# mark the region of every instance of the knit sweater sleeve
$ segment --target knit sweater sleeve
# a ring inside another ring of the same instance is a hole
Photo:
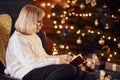
[[[45,66],[53,64],[58,64],[60,63],[60,59],[58,58],[53,58],[45,57],[45,55],[40,55],[34,54],[35,51],[31,48],[30,44],[28,43],[26,39],[19,36],[14,35],[10,38],[6,53],[6,69],[9,74],[13,76],[15,76],[16,73],[20,73],[18,74],[23,73],[20,75],[25,74],[31,70],[35,68],[39,68]],[[40,54],[42,54],[43,51],[43,53],[44,54],[45,54],[44,50],[41,48],[43,47],[40,47],[42,50]],[[37,43],[40,45],[43,45],[41,44]]]

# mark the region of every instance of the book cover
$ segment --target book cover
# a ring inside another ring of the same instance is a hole
[[[83,56],[82,58],[81,54],[77,55],[74,59],[71,60],[70,64],[71,64],[77,67],[79,65],[83,63],[84,61]]]

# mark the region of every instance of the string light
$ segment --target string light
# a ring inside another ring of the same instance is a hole
[[[112,57],[112,54],[110,54],[109,57]]]
[[[88,17],[92,16],[92,13],[83,13],[77,14],[75,12],[69,13],[68,12],[69,16],[73,15],[83,17]],[[55,8],[53,7],[55,6],[50,3],[41,3],[41,7],[46,7],[47,6],[53,8]],[[102,38],[106,38],[109,40],[113,39],[114,43],[115,42],[118,40],[115,38],[113,38],[110,36],[107,38],[107,36],[103,35]],[[64,11],[63,14],[65,15],[61,15],[62,18],[65,17],[64,19],[67,20],[68,20],[68,17],[66,17],[67,11]],[[54,24],[57,24],[53,27],[56,29],[58,28],[57,23],[57,21],[53,21]],[[110,28],[108,23],[106,23],[105,28],[105,29],[109,29]],[[96,32],[94,31],[88,30],[88,33],[90,33],[94,34]],[[83,5],[82,3],[80,6],[81,9],[85,7],[84,3]],[[80,34],[81,31],[82,30],[78,30],[76,33],[76,34]],[[74,29],[74,26],[70,26],[71,31],[72,30]],[[111,15],[112,18],[118,18],[114,15]],[[49,13],[47,16],[47,18],[50,18],[51,16]],[[96,21],[95,23],[96,27],[98,25],[98,21]],[[59,24],[59,28],[62,29],[63,27],[61,24],[60,26]],[[75,4],[76,2],[77,1],[72,1],[72,4]],[[56,15],[55,13],[52,13],[52,16],[57,16]],[[71,3],[71,1],[69,0],[67,0],[67,3]],[[56,32],[60,34],[61,32],[62,31],[58,31]],[[102,32],[97,32],[98,35],[102,34],[100,33]],[[85,33],[83,33],[80,35],[85,36]],[[65,22],[63,19],[62,22],[61,23],[63,24]],[[67,26],[65,26],[66,29],[70,28]],[[114,52],[114,55],[118,54],[116,53],[118,52]],[[105,8],[108,6],[104,5],[104,9]],[[104,56],[103,52],[101,55],[102,56]],[[120,12],[120,9],[117,10]],[[109,57],[112,56],[111,54]],[[32,0],[35,1],[37,0]],[[68,4],[67,6],[69,6]],[[67,50],[67,47],[66,48]]]
[[[41,7],[46,7],[46,3],[41,3]]]
[[[101,53],[101,56],[104,56],[104,53]]]
[[[47,6],[51,6],[51,3],[47,3]]]
[[[114,52],[114,55],[117,55],[117,52]]]
[[[108,58],[107,61],[110,62],[111,60],[112,59]]]
[[[53,21],[54,24],[57,24],[57,21]]]
[[[52,16],[49,14],[48,13],[47,18],[50,18]]]

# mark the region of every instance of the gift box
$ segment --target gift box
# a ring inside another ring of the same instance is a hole
[[[106,62],[105,65],[105,69],[108,70],[113,71],[120,72],[120,64],[115,63],[111,62]]]

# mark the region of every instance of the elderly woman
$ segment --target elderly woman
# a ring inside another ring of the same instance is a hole
[[[22,9],[15,24],[15,31],[10,38],[9,41],[6,53],[6,66],[5,73],[10,75],[11,76],[19,79],[28,80],[81,80],[83,77],[83,73],[81,70],[70,64],[69,63],[72,58],[72,57],[68,55],[52,56],[48,55],[45,51],[42,45],[41,40],[36,33],[40,31],[43,25],[42,21],[45,15],[45,12],[41,9],[33,5],[28,5],[30,4],[26,5],[22,8]],[[92,78],[91,80],[97,80],[93,78]]]

